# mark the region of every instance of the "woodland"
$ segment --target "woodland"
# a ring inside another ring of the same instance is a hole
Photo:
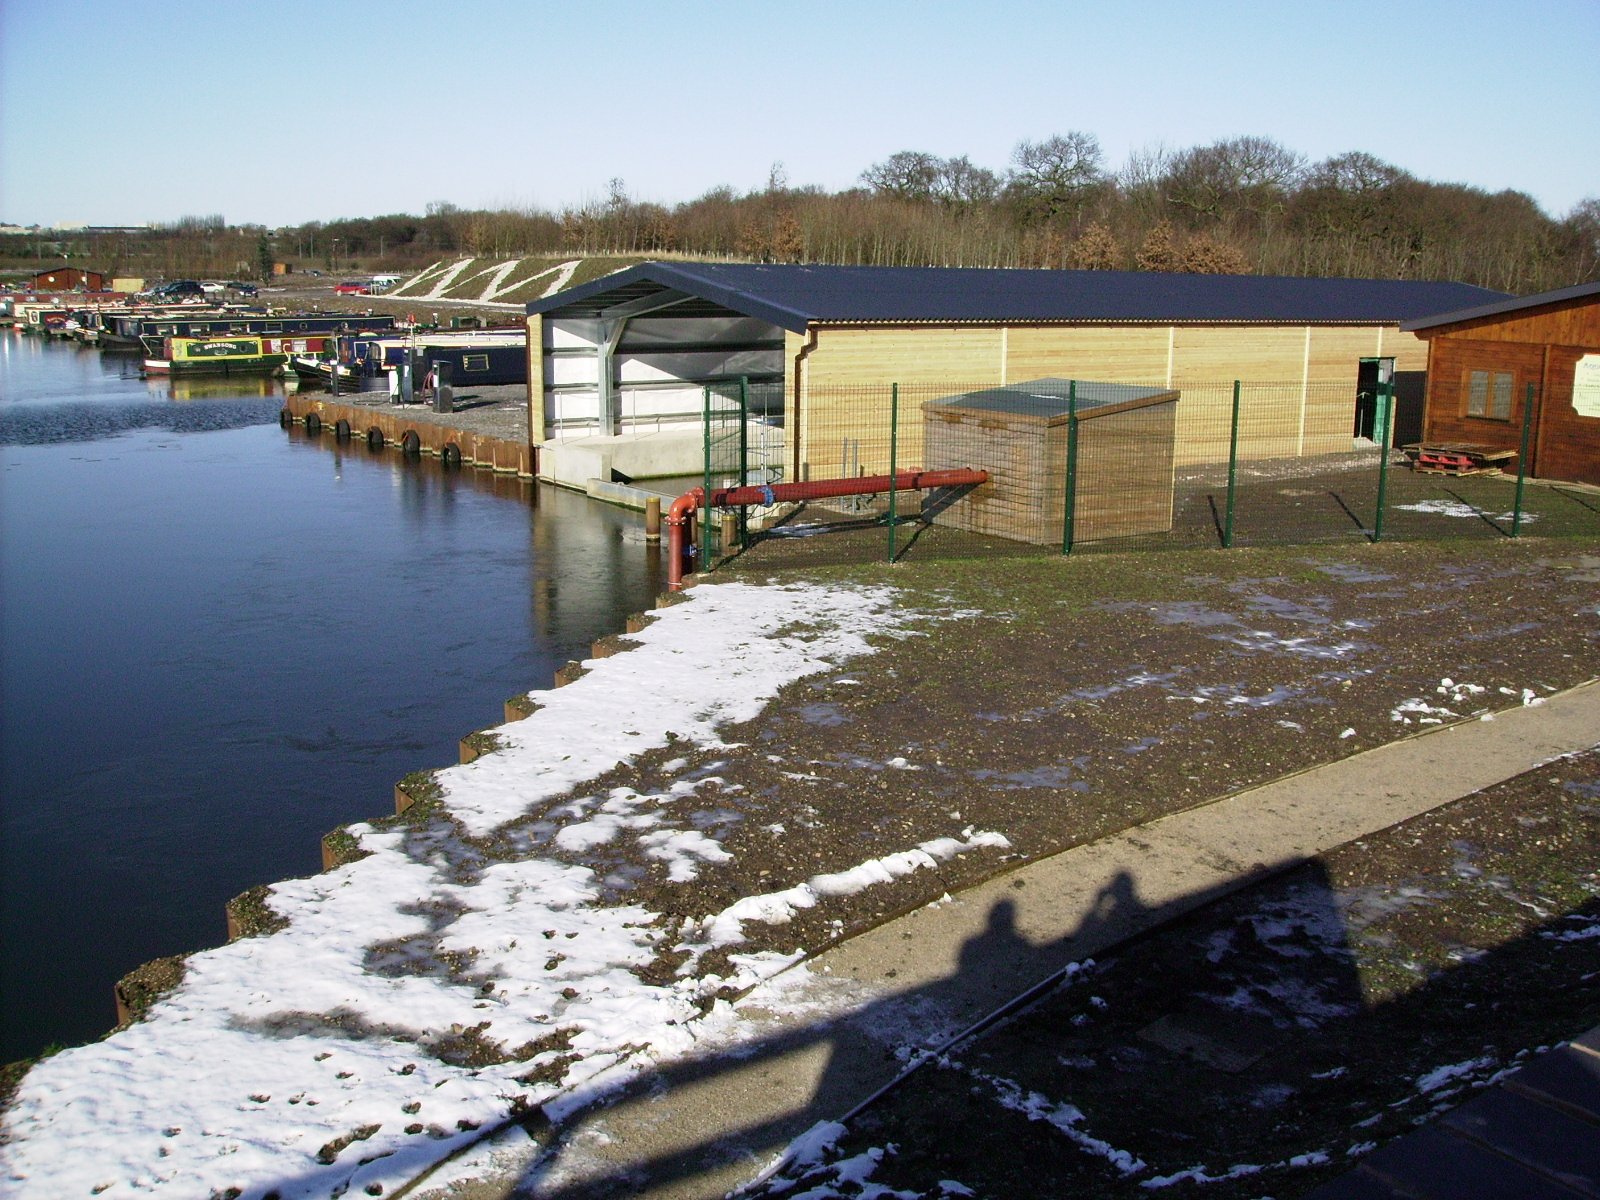
[[[1528,193],[1427,180],[1365,152],[1352,151],[1314,162],[1267,137],[1242,136],[1184,149],[1148,148],[1112,165],[1093,133],[1073,132],[1018,143],[1001,171],[909,149],[863,168],[854,186],[839,191],[790,184],[782,163],[774,163],[764,187],[742,193],[724,185],[670,206],[633,197],[620,176],[599,197],[567,208],[471,210],[440,200],[420,215],[398,214],[309,222],[276,230],[228,224],[221,215],[187,217],[145,230],[22,233],[0,238],[0,264],[14,269],[66,260],[115,274],[264,278],[279,261],[307,271],[406,270],[449,257],[622,256],[863,265],[1052,268],[1453,280],[1525,295],[1600,278],[1600,197],[1587,197],[1565,215],[1548,215]]]

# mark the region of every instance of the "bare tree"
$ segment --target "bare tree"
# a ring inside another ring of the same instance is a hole
[[[973,165],[966,156],[939,161],[934,182],[934,195],[939,201],[955,206],[967,206],[992,203],[1000,192],[1000,179],[990,170]]]
[[[920,151],[900,151],[883,161],[868,167],[861,175],[862,182],[880,194],[904,200],[921,201],[933,199],[942,163],[936,156]]]
[[[1347,152],[1327,159],[1309,169],[1291,205],[1291,218],[1295,227],[1305,232],[1353,235],[1359,233],[1378,234],[1381,214],[1389,206],[1394,187],[1410,178],[1405,172],[1364,152]]]
[[[1064,135],[1056,135],[1038,142],[1022,141],[1014,149],[1012,159],[1013,166],[1008,182],[1011,193],[1028,213],[1047,218],[1076,216],[1108,183],[1102,164],[1103,158],[1098,139],[1092,134],[1075,131]]]
[[[1588,197],[1578,203],[1562,222],[1561,233],[1568,243],[1568,255],[1571,266],[1567,281],[1573,285],[1595,279],[1600,273],[1600,198]]]
[[[1165,203],[1162,193],[1162,184],[1170,168],[1172,154],[1164,145],[1158,144],[1132,151],[1116,176],[1116,185],[1123,202],[1131,211],[1131,215],[1142,224],[1152,224],[1162,218]]]
[[[1247,213],[1259,217],[1281,212],[1304,173],[1304,158],[1266,138],[1252,136],[1229,139],[1182,152],[1172,158],[1162,184],[1167,201],[1197,220],[1221,221]]]

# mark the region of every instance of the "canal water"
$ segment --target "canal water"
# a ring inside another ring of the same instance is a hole
[[[504,698],[551,682],[552,671],[651,602],[662,581],[637,517],[565,492],[279,428],[280,394],[274,381],[172,382],[140,379],[134,360],[0,332],[0,1041],[0,1062],[99,1037],[114,1025],[113,982],[143,961],[221,943],[226,900],[251,886],[318,870],[320,835],[344,823],[392,812],[392,784],[409,771],[454,763],[459,736],[500,722]]]

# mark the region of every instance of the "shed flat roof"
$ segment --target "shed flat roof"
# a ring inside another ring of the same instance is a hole
[[[1000,323],[1037,321],[1203,323],[1255,322],[1395,324],[1450,310],[1504,301],[1507,294],[1458,283],[1133,272],[769,265],[649,262],[527,304],[526,313],[579,317],[669,312],[675,315],[704,315],[728,311],[764,320],[798,333],[815,323],[938,322]],[[656,301],[672,301],[672,308],[651,309]]]
[[[1045,419],[1050,424],[1071,414],[1083,419],[1153,404],[1177,401],[1180,391],[1134,385],[1046,377],[1040,379],[944,397],[926,402],[922,407],[994,413]]]
[[[1438,327],[1491,316],[1508,315],[1543,306],[1591,298],[1600,298],[1600,281],[1583,284],[1523,297],[1515,297],[1449,312],[1444,312],[1403,322],[1402,329],[1409,331]]]

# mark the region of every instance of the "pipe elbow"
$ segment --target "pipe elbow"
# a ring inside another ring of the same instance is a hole
[[[703,496],[703,488],[696,488],[678,497],[671,505],[667,515],[666,522],[669,526],[681,526],[686,522],[688,515],[700,507]]]

